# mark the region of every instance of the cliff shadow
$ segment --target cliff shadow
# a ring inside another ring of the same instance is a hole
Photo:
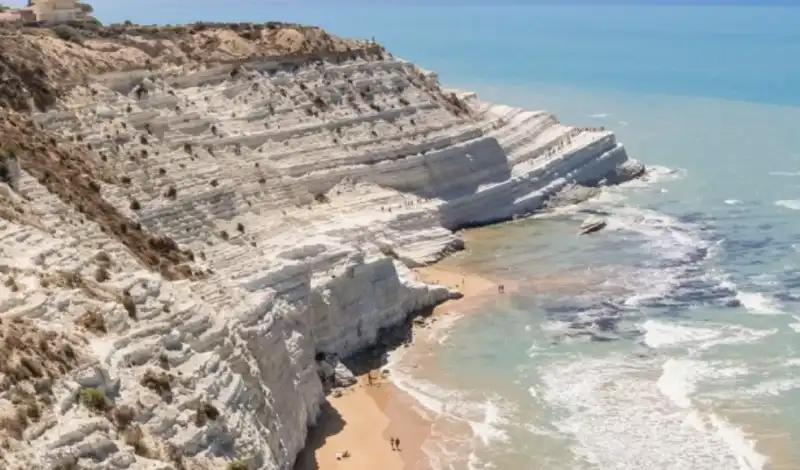
[[[378,370],[387,365],[388,353],[396,348],[409,346],[413,339],[415,319],[429,317],[434,312],[434,307],[430,307],[409,315],[405,321],[395,326],[380,329],[375,343],[371,346],[342,360],[346,367],[356,376],[364,375],[374,370]]]
[[[317,459],[316,451],[324,445],[328,437],[335,435],[342,431],[346,423],[338,411],[326,401],[321,405],[320,413],[317,424],[309,429],[305,447],[301,450],[296,459],[292,470],[317,470],[322,467]]]

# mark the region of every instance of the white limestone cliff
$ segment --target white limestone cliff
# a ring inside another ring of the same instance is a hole
[[[455,229],[507,219],[537,210],[551,196],[569,185],[613,182],[636,169],[611,131],[564,126],[552,114],[480,102],[474,95],[444,92],[433,78],[410,63],[390,58],[292,64],[262,60],[245,64],[107,74],[73,90],[57,107],[34,116],[43,130],[56,132],[91,152],[98,166],[121,178],[97,184],[100,197],[148,232],[163,234],[176,241],[208,275],[195,280],[172,280],[146,269],[125,245],[51,192],[28,172],[9,162],[0,197],[14,211],[0,213],[0,321],[7,326],[17,318],[23,331],[57,330],[76,350],[76,359],[52,373],[48,402],[27,401],[43,374],[29,373],[0,395],[0,420],[28,419],[18,434],[5,433],[1,462],[9,468],[53,468],[74,463],[85,469],[179,469],[190,460],[200,468],[220,468],[235,455],[259,469],[290,469],[325,398],[315,359],[320,352],[347,356],[373,343],[381,330],[403,322],[409,314],[444,301],[452,294],[446,288],[417,281],[409,268],[432,263],[462,246]],[[24,365],[34,355],[20,346],[10,347],[11,335],[0,349],[9,364]],[[86,390],[100,390],[103,402],[93,408]],[[29,416],[35,405],[41,417]]]

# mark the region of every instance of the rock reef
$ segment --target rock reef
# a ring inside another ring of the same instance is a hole
[[[481,102],[474,95],[442,88],[435,76],[369,42],[339,39],[315,28],[273,23],[265,25],[194,25],[172,28],[78,25],[56,28],[21,28],[0,30],[0,277],[0,467],[12,469],[218,469],[237,458],[258,469],[290,469],[325,399],[317,358],[327,355],[345,357],[371,345],[383,330],[406,321],[409,315],[452,297],[447,288],[416,281],[409,268],[433,263],[464,245],[454,230],[508,219],[540,209],[550,197],[571,186],[616,183],[639,172],[611,131],[564,126],[552,114]]]

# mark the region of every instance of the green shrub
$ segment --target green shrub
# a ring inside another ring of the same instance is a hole
[[[94,411],[101,412],[105,411],[108,407],[105,395],[102,390],[95,388],[84,388],[79,391],[79,400],[81,404]]]
[[[82,39],[81,34],[78,30],[70,26],[61,24],[56,26],[52,29],[53,33],[60,39],[80,44],[82,43]]]
[[[236,460],[229,462],[227,466],[227,470],[249,470],[249,465],[245,462],[241,460]]]

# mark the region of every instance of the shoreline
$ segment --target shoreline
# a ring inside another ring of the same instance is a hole
[[[458,266],[437,265],[413,269],[417,278],[427,283],[435,283],[461,292],[463,297],[446,301],[428,311],[409,317],[405,325],[397,325],[398,332],[388,333],[396,341],[391,344],[379,341],[374,348],[346,361],[358,380],[357,384],[341,390],[341,395],[329,394],[316,426],[310,428],[306,446],[296,459],[294,470],[375,470],[375,462],[380,462],[381,470],[433,470],[422,447],[430,436],[434,422],[419,411],[422,406],[416,399],[393,383],[391,375],[385,363],[386,355],[397,348],[409,346],[415,335],[425,332],[442,314],[469,314],[490,299],[502,295],[498,291],[499,283],[482,276],[465,272]],[[390,440],[393,436],[400,439],[401,452],[391,450]],[[350,457],[337,461],[337,453],[349,451]],[[512,292],[516,286],[505,284],[505,293]]]

